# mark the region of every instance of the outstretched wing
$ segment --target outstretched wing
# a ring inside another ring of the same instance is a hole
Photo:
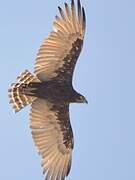
[[[84,8],[82,6],[81,8],[80,0],[78,0],[78,4],[77,13],[76,12],[76,8],[74,2],[74,0],[72,0],[71,5],[71,9],[67,3],[65,3],[65,10],[64,10],[59,7],[60,16],[56,16],[56,17],[53,24],[54,30],[49,34],[48,38],[44,41],[39,50],[36,60],[35,68],[35,72],[38,77],[41,81],[44,81],[54,79],[59,81],[68,80],[66,81],[71,81],[75,65],[82,48],[85,31],[86,21]]]
[[[31,120],[31,124],[30,126],[32,130],[32,134],[35,144],[37,147],[41,156],[42,156],[42,163],[43,169],[46,174],[46,180],[52,179],[53,180],[55,179],[60,180],[64,180],[65,176],[67,176],[70,170],[73,145],[73,136],[72,129],[70,124],[69,115],[69,105],[64,104],[62,105],[58,104],[54,104],[50,102],[46,101],[42,99],[37,99],[32,103]]]

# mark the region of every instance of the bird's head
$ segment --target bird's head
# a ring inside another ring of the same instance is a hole
[[[84,103],[88,104],[88,102],[84,96],[80,94],[77,96],[76,102],[80,103]]]

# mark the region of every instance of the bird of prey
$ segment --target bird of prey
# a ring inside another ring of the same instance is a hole
[[[43,173],[45,173],[45,180],[64,180],[68,175],[70,171],[72,158],[72,152],[74,145],[73,134],[70,122],[69,111],[69,107],[70,103],[87,103],[86,98],[74,90],[72,83],[72,79],[75,66],[77,60],[82,49],[85,32],[86,22],[85,11],[80,2],[80,0],[77,0],[77,7],[75,4],[74,0],[71,0],[71,6],[66,3],[64,4],[64,8],[58,7],[59,11],[59,16],[56,16],[53,25],[53,30],[48,36],[45,40],[40,47],[36,59],[34,75],[27,70],[26,70],[17,77],[16,83],[13,83],[9,89],[10,104],[11,102],[16,113],[27,105],[31,103],[30,122],[30,126],[34,142],[41,156],[42,160]]]

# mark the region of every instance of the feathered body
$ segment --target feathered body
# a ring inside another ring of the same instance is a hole
[[[59,102],[63,103],[64,102],[70,104],[68,103],[73,103],[77,102],[78,98],[80,98],[80,94],[75,91],[72,86],[70,86],[66,81],[64,84],[60,82],[53,81],[49,82],[51,81],[48,82],[30,83],[29,86],[28,85],[26,89],[25,87],[23,91],[22,89],[22,94],[33,96],[38,98],[42,98],[52,102]]]
[[[12,84],[9,90],[9,97],[15,111],[16,112],[20,111],[24,107],[29,104],[32,106],[30,114],[30,127],[32,132],[32,136],[35,144],[42,158],[42,162],[43,172],[46,173],[45,180],[64,180],[70,171],[72,158],[72,152],[74,144],[72,126],[71,128],[69,113],[69,104],[75,102],[82,103],[87,102],[84,96],[76,92],[73,88],[72,83],[72,79],[75,66],[77,60],[82,49],[86,23],[85,13],[84,9],[81,5],[80,0],[77,0],[77,14],[75,4],[73,0],[71,2],[71,7],[65,2],[65,13],[62,8],[58,7],[61,16],[56,16],[53,24],[54,30],[50,33],[48,37],[42,44],[37,55],[34,74],[33,74],[26,70],[17,77],[17,82]]]

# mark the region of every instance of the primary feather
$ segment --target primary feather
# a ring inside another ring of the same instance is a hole
[[[81,5],[79,0],[78,1],[78,5],[77,14],[74,2],[73,0],[71,4],[71,9],[68,4],[65,3],[65,10],[61,9],[63,8],[58,7],[60,14],[60,16],[56,16],[56,17],[53,23],[54,31],[51,32],[48,37],[43,43],[41,46],[37,55],[35,67],[35,72],[39,79],[43,81],[50,80],[54,78],[60,80],[64,80],[71,81],[72,79],[73,71],[77,60],[82,48],[85,31],[86,25],[86,21],[84,9]]]

